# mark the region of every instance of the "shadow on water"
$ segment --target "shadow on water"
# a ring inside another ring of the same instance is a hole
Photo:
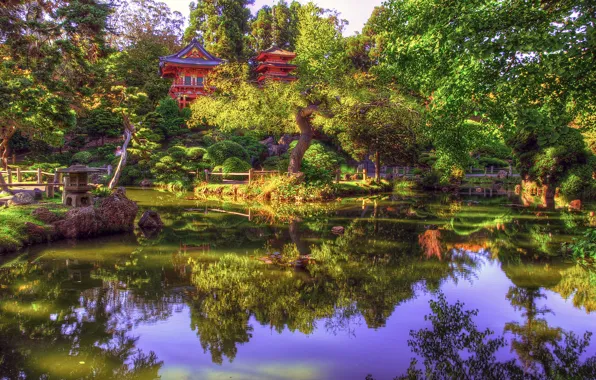
[[[143,209],[156,209],[166,224],[164,230],[149,239],[141,233],[35,247],[4,260],[0,272],[0,378],[111,378],[136,379],[233,376],[240,378],[364,378],[368,372],[387,379],[403,373],[413,378],[441,374],[446,378],[465,376],[489,378],[503,373],[509,377],[593,377],[595,364],[586,355],[595,348],[577,335],[595,326],[596,274],[556,258],[559,244],[593,223],[589,214],[511,207],[511,198],[461,199],[448,196],[433,198],[391,196],[314,205],[273,205],[191,200],[156,191],[128,190]],[[290,264],[306,258],[310,264],[297,268]],[[465,332],[470,338],[457,341],[457,330]],[[280,265],[266,265],[261,258],[271,258]],[[336,225],[345,228],[339,236],[331,231]],[[502,335],[487,333],[487,328],[502,330]],[[410,357],[419,361],[410,368]],[[563,372],[573,366],[577,372]]]

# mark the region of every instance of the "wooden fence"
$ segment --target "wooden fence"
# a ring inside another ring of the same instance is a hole
[[[248,184],[251,184],[254,179],[259,176],[274,175],[278,175],[281,173],[278,171],[270,171],[262,170],[258,171],[251,168],[248,172],[238,173],[224,173],[220,168],[220,172],[211,172],[207,170],[204,171],[205,176],[205,181],[209,182],[212,176],[221,176],[222,180],[226,176],[247,177]],[[195,172],[189,172],[189,174],[196,174],[197,179],[199,179],[200,174],[199,170]]]

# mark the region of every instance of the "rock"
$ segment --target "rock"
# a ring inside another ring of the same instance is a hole
[[[573,211],[581,211],[582,207],[582,203],[581,200],[574,200],[569,203],[569,209]]]
[[[500,170],[497,175],[497,178],[502,179],[504,179],[508,177],[508,172],[504,170]]]
[[[56,233],[60,236],[69,239],[73,239],[88,238],[100,235],[100,223],[95,209],[92,205],[87,207],[75,208],[68,211],[64,219],[55,223]]]
[[[143,179],[140,183],[140,186],[143,187],[151,187],[153,184],[151,180],[147,179]]]
[[[284,134],[278,141],[277,145],[289,146],[292,141],[296,139],[295,138],[288,134]]]
[[[158,213],[151,210],[146,210],[143,214],[138,223],[138,226],[143,230],[157,230],[163,228],[163,223]]]
[[[10,206],[28,205],[31,204],[35,203],[35,199],[33,195],[29,192],[22,192],[15,194],[12,199],[11,199],[6,203]]]
[[[274,138],[272,137],[268,137],[267,139],[260,141],[260,145],[261,144],[268,146],[269,146],[274,144]]]
[[[343,235],[345,231],[345,228],[342,226],[336,226],[331,229],[331,230],[333,234],[339,235]]]
[[[30,214],[34,217],[42,222],[46,224],[51,224],[61,219],[60,217],[53,213],[45,207],[41,207],[36,209]]]
[[[54,223],[57,235],[68,239],[87,238],[111,233],[128,232],[134,230],[134,222],[138,209],[136,203],[126,198],[124,188],[119,188],[111,195],[98,201],[96,206],[91,206],[72,209],[67,212],[65,218]]]
[[[34,199],[37,200],[42,200],[43,198],[43,192],[39,189],[35,188],[33,191]]]
[[[48,234],[45,228],[34,223],[26,222],[25,225],[25,232],[28,237],[28,240],[30,244],[36,243],[40,243],[44,242],[48,240]]]
[[[109,196],[100,200],[97,207],[96,212],[98,218],[102,225],[102,229],[101,233],[122,232],[128,232],[134,230],[134,223],[138,210],[137,204],[127,198],[125,189],[121,187]]]

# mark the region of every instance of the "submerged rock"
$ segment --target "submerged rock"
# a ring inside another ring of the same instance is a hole
[[[158,213],[151,210],[146,210],[143,214],[138,223],[138,226],[143,230],[156,230],[161,229],[164,225]]]
[[[151,187],[153,184],[151,180],[147,179],[143,179],[140,183],[140,186],[143,187]]]

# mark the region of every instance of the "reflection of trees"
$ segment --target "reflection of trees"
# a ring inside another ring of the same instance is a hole
[[[70,261],[67,267],[64,261],[50,261],[43,263],[19,263],[0,269],[0,283],[5,285],[0,290],[0,373],[9,378],[108,378],[131,379],[156,377],[161,364],[153,353],[145,354],[135,348],[136,338],[127,335],[130,326],[147,317],[144,312],[140,312],[128,291],[120,289],[127,284],[116,281],[99,282],[91,276],[94,266]]]
[[[549,348],[557,343],[561,338],[561,329],[549,327],[547,321],[539,317],[550,312],[549,308],[539,308],[536,301],[541,298],[547,298],[538,288],[527,288],[511,287],[507,293],[507,297],[511,303],[515,310],[523,310],[522,316],[525,318],[525,322],[521,324],[517,322],[510,322],[505,325],[505,331],[513,334],[515,338],[511,341],[511,347],[517,354],[524,367],[525,370],[531,369],[535,370],[536,363],[540,363],[545,373],[550,374],[549,365],[553,360],[553,356]]]
[[[522,379],[596,379],[596,355],[582,362],[582,357],[586,352],[590,338],[590,333],[581,338],[558,329],[560,335],[565,337],[564,341],[558,340],[554,346],[548,346],[542,354],[550,357],[547,368],[521,367],[513,360],[502,362],[497,360],[497,352],[506,346],[506,340],[502,337],[493,337],[493,332],[489,330],[479,331],[473,319],[478,315],[478,310],[465,310],[462,303],[449,304],[441,293],[437,300],[430,301],[432,313],[426,317],[431,323],[433,327],[411,332],[411,338],[408,343],[414,353],[422,359],[422,370],[414,358],[408,372],[397,379]],[[525,308],[530,307],[536,295],[534,291],[527,292],[514,290],[510,292],[511,299]],[[372,380],[372,375],[366,378]]]
[[[596,271],[592,270],[587,270],[580,266],[577,265],[561,271],[562,280],[555,286],[550,289],[560,294],[563,298],[568,299],[572,297],[574,306],[578,308],[582,308],[588,313],[596,312]]]
[[[224,357],[234,360],[237,344],[247,343],[251,337],[251,318],[280,332],[285,328],[307,334],[312,333],[320,321],[333,332],[345,331],[350,332],[350,327],[359,317],[371,328],[383,327],[397,305],[415,296],[415,291],[421,282],[431,289],[437,289],[442,281],[452,275],[456,275],[461,268],[446,260],[422,259],[418,256],[416,225],[406,225],[389,222],[370,223],[367,219],[353,222],[346,228],[345,235],[311,248],[311,255],[317,263],[308,266],[308,272],[302,273],[264,265],[257,261],[232,255],[226,255],[217,262],[212,264],[196,261],[192,281],[197,288],[191,319],[204,349],[210,352],[214,361],[221,363]],[[293,236],[300,241],[298,230],[294,228]]]

